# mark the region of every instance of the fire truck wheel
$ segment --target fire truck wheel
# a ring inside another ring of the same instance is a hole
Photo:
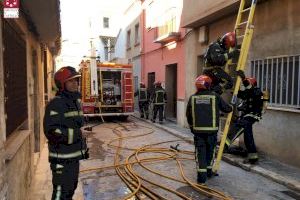
[[[125,116],[119,116],[119,120],[124,122],[125,121],[129,120],[128,119],[128,115],[123,115]]]

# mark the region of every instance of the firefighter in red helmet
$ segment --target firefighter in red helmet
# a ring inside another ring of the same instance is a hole
[[[243,162],[247,163],[254,164],[258,161],[258,157],[255,143],[253,135],[253,124],[258,121],[262,120],[262,113],[264,102],[269,100],[263,98],[263,93],[259,87],[257,87],[257,83],[256,79],[252,77],[248,77],[243,79],[242,84],[237,96],[241,101],[237,108],[240,112],[240,116],[233,122],[230,128],[228,136],[226,140],[226,144],[225,148],[228,153],[237,153],[233,148],[229,148],[233,141],[237,138],[242,134],[244,134],[244,141],[247,151],[248,158]]]
[[[80,94],[78,91],[78,87],[80,74],[76,72],[75,68],[68,66],[62,68],[55,73],[54,77],[57,88],[59,89],[54,98],[50,101],[46,107],[44,119],[44,133],[48,140],[49,158],[50,166],[52,173],[52,181],[53,187],[52,200],[57,199],[71,199],[77,186],[79,171],[79,160],[88,158],[88,150],[85,137],[82,133],[80,129],[83,125],[84,121],[83,117],[83,113],[81,109]]]
[[[140,117],[143,118],[149,119],[149,104],[150,94],[148,90],[143,82],[140,82],[140,88],[138,90],[135,94],[135,96],[138,96],[138,100],[140,113]]]
[[[223,36],[217,40],[217,41],[210,44],[206,52],[204,57],[205,61],[205,66],[203,71],[203,75],[204,74],[208,76],[212,79],[212,84],[211,89],[218,93],[218,94],[222,94],[224,90],[229,89],[233,87],[233,81],[230,75],[228,74],[221,68],[225,66],[225,65],[228,60],[233,58],[237,58],[239,54],[239,50],[236,48],[236,37],[234,32],[228,32]],[[229,52],[230,48],[234,48],[233,51]]]
[[[153,115],[152,122],[155,123],[156,121],[157,112],[159,115],[159,123],[163,123],[164,116],[164,112],[165,104],[167,100],[167,97],[166,92],[162,87],[162,85],[160,81],[157,81],[155,84],[155,88],[153,93],[152,94],[151,98],[153,105]]]
[[[187,120],[190,126],[191,131],[194,135],[194,141],[196,154],[197,170],[197,183],[205,183],[207,177],[213,176],[212,169],[214,157],[214,152],[216,147],[217,141],[217,133],[219,129],[219,120],[220,110],[226,113],[232,112],[232,107],[223,100],[218,94],[211,90],[210,90],[212,82],[211,78],[205,75],[201,75],[195,80],[195,85],[197,90],[195,94],[190,97],[188,103],[186,113]]]

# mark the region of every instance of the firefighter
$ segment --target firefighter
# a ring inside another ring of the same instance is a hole
[[[157,114],[157,111],[159,114],[159,123],[163,123],[164,113],[164,107],[167,100],[167,96],[165,90],[162,88],[160,80],[155,83],[155,89],[153,93],[151,98],[153,105],[153,115],[152,122],[155,123]]]
[[[225,72],[222,68],[223,67],[224,67],[226,63],[229,59],[236,58],[239,54],[239,50],[235,48],[233,51],[229,52],[229,48],[234,48],[236,45],[236,40],[235,33],[233,32],[228,32],[222,37],[217,40],[217,41],[210,44],[206,52],[204,57],[205,61],[205,66],[203,72],[203,74],[209,76],[212,80],[212,84],[211,89],[215,91],[216,93],[221,94],[225,91],[223,90],[231,89],[233,86],[233,80],[230,75]]]
[[[140,117],[143,118],[149,119],[149,92],[145,86],[145,85],[142,81],[140,84],[140,89],[136,92],[135,96],[138,96],[139,107],[140,113]]]
[[[121,101],[121,86],[120,81],[119,79],[115,79],[115,82],[113,86],[114,90],[115,100],[116,103]]]
[[[49,158],[50,166],[52,173],[52,181],[53,187],[52,200],[56,199],[63,200],[71,200],[78,183],[79,167],[79,160],[88,158],[88,150],[85,137],[82,133],[80,129],[83,125],[84,121],[80,101],[80,94],[78,91],[79,78],[80,76],[73,67],[68,66],[62,68],[54,74],[54,78],[57,88],[59,89],[54,98],[50,101],[46,107],[44,119],[44,133],[48,140]]]
[[[201,75],[195,80],[195,85],[197,90],[195,94],[190,97],[188,103],[186,113],[187,120],[190,127],[191,131],[194,135],[195,152],[195,156],[197,164],[197,183],[205,183],[207,178],[213,176],[212,169],[214,157],[214,154],[217,142],[217,133],[219,129],[219,120],[220,110],[226,113],[232,112],[232,107],[228,104],[216,93],[210,89],[212,82],[211,78],[205,75]]]
[[[254,164],[258,161],[258,157],[255,143],[253,135],[253,124],[261,120],[263,107],[264,103],[263,93],[259,87],[257,87],[257,82],[255,78],[249,77],[251,78],[244,78],[240,89],[237,97],[242,100],[240,104],[236,107],[241,114],[233,124],[226,140],[226,144],[227,148],[232,144],[235,139],[244,133],[244,141],[248,154],[248,158],[243,162],[246,163]],[[230,152],[230,148],[226,151]]]

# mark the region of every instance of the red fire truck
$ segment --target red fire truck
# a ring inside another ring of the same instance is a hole
[[[84,116],[88,117],[99,116],[123,116],[123,118],[127,118],[128,116],[133,114],[134,110],[134,91],[133,80],[132,65],[127,64],[107,63],[103,63],[97,62],[92,59],[92,61],[82,61],[80,65],[80,72],[82,76],[81,81],[81,85],[82,101]]]

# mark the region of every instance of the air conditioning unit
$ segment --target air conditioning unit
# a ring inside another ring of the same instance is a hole
[[[207,44],[208,42],[208,30],[207,26],[201,26],[199,29],[199,33],[198,42],[202,44]]]

